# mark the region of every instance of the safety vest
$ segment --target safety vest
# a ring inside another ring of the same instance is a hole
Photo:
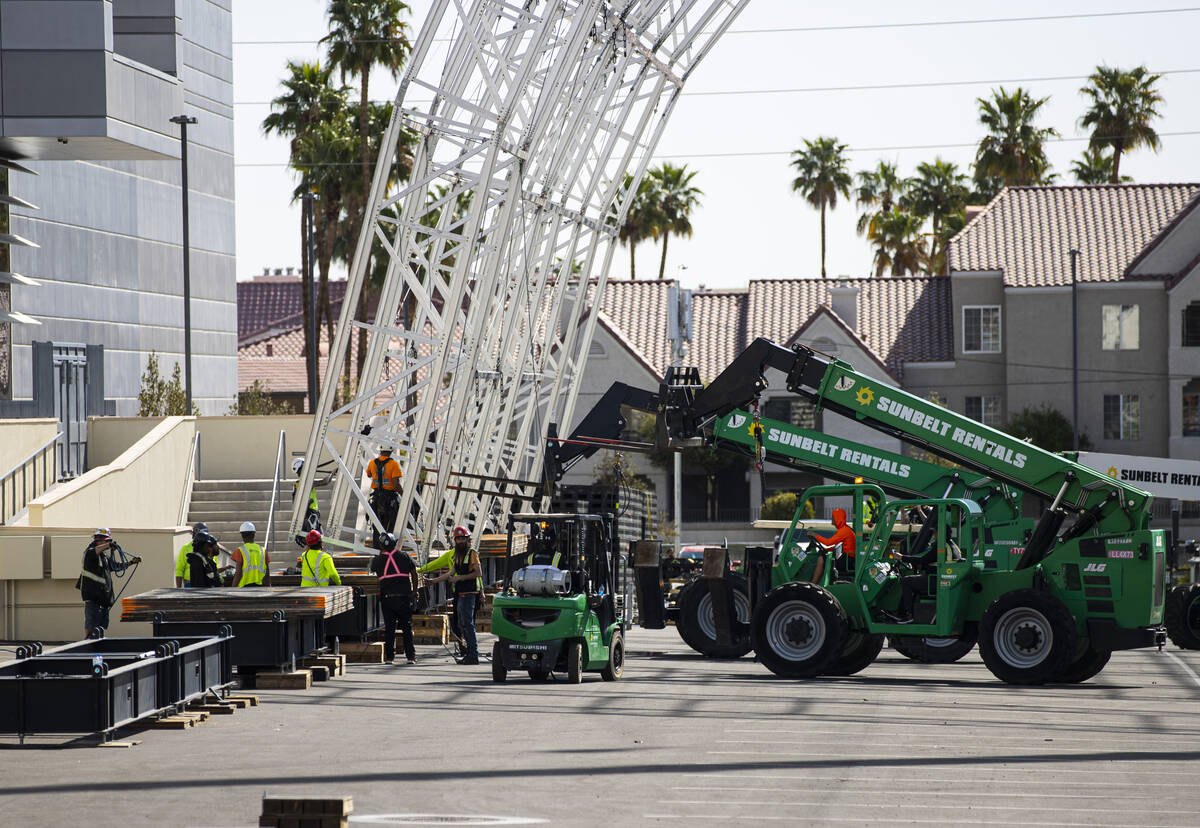
[[[319,512],[319,505],[316,491],[315,488],[310,489],[307,506],[307,510],[311,512]],[[293,500],[298,489],[299,481],[296,481],[293,486]]]
[[[457,581],[452,584],[455,595],[477,593],[482,591],[482,577],[476,577],[473,584],[469,581]],[[471,570],[471,549],[461,561],[456,552],[453,561],[453,571],[456,576],[461,576],[469,574]]]
[[[301,555],[301,587],[330,586],[330,579],[326,577],[322,578],[320,574],[322,558],[326,553],[320,549],[308,549]]]
[[[394,462],[392,458],[380,455],[372,461],[374,472],[371,485],[372,490],[382,490],[388,492],[398,492],[394,487],[393,478],[387,476],[387,469],[389,465]]]
[[[395,558],[396,550],[393,550],[381,553],[385,556],[384,571],[379,577],[379,581],[398,578],[409,578],[409,574],[401,571]]]
[[[266,574],[265,556],[261,547],[255,543],[245,543],[238,549],[242,554],[242,574],[240,582],[236,585],[241,587],[261,584]]]

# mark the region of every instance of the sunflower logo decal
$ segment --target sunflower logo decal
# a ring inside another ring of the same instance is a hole
[[[856,394],[856,400],[860,405],[865,406],[871,404],[875,397],[874,391],[869,387],[863,386]]]

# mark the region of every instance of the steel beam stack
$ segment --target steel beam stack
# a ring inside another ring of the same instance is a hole
[[[504,482],[538,480],[548,423],[569,424],[621,223],[686,79],[748,0],[560,0],[524,2],[434,2],[412,50],[376,167],[366,221],[356,249],[307,454],[331,453],[339,472],[326,529],[332,542],[359,549],[378,519],[368,502],[363,470],[382,444],[393,444],[403,472],[397,534],[425,555],[453,524],[467,523],[476,535],[500,529],[509,503],[499,491],[535,499],[536,489]],[[386,263],[386,275],[358,387],[347,399],[338,399],[338,378],[357,326],[352,316],[372,262]],[[352,496],[362,504],[358,526],[340,525]],[[300,491],[310,488],[317,463],[304,465]],[[297,498],[291,522],[295,534],[303,517],[304,498]],[[401,180],[399,169],[411,146],[411,175]],[[334,425],[345,414],[350,425]]]

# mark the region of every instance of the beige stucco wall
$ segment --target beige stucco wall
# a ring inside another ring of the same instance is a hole
[[[180,509],[184,496],[195,423],[194,418],[170,417],[164,419],[111,463],[91,470],[32,501],[29,506],[28,525],[33,527],[52,526],[94,527],[99,526],[173,527],[178,525]]]
[[[110,463],[162,422],[164,417],[88,417],[88,445],[87,452],[89,468],[93,469]]]
[[[29,457],[33,452],[56,436],[58,422],[52,418],[22,419],[0,420],[0,475],[5,474],[17,464]]]
[[[81,566],[83,552],[90,539],[88,531],[75,528],[0,527],[0,548],[6,551],[0,558],[0,640],[71,641],[83,637],[83,607],[79,591],[73,587]],[[144,559],[129,578],[115,579],[115,588],[125,596],[172,585],[175,556],[190,534],[184,529],[126,529],[111,527],[116,540],[127,553]],[[120,606],[112,608],[109,636],[150,635],[150,623],[120,623]]]

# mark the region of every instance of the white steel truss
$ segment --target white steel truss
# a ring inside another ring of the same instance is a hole
[[[403,472],[396,535],[425,555],[456,523],[468,524],[475,535],[501,528],[513,495],[534,501],[549,422],[569,425],[622,220],[687,78],[749,0],[542,0],[437,0],[414,44],[375,170],[367,217],[356,248],[306,457],[330,456],[338,473],[325,526],[329,540],[357,548],[379,520],[369,505],[364,470],[381,445],[392,445]],[[338,379],[356,323],[353,319],[374,241],[386,251],[386,273],[358,387],[348,400],[335,406]],[[417,135],[409,179],[395,187],[401,129]],[[302,470],[299,491],[308,491],[319,464],[309,461]],[[360,505],[358,525],[343,525],[352,496]],[[301,526],[306,499],[297,497],[292,518],[293,533]]]

